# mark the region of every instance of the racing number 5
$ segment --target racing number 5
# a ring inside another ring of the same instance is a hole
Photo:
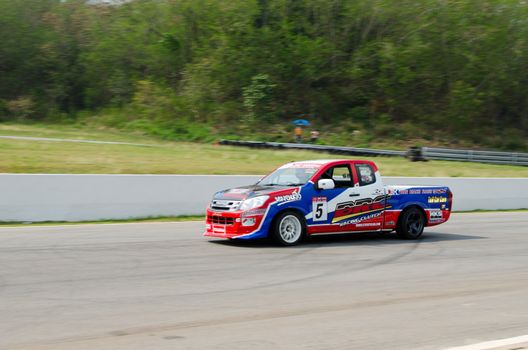
[[[327,219],[327,204],[326,197],[314,197],[313,200],[313,221],[326,221]]]
[[[324,203],[320,202],[316,204],[316,211],[315,218],[319,220],[322,217],[323,213],[323,204]]]

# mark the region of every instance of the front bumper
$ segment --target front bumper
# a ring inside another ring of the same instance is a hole
[[[206,228],[203,236],[222,238],[236,239],[237,238],[247,238],[257,232],[261,225],[264,215],[259,212],[253,212],[235,211],[231,212],[225,211],[214,211],[208,208],[206,211]]]

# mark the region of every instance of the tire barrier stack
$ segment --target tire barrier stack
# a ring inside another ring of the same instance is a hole
[[[528,166],[528,153],[487,151],[481,151],[422,147],[412,147],[407,151],[388,150],[378,149],[347,147],[333,146],[310,144],[249,141],[227,140],[222,139],[219,143],[222,145],[239,146],[255,148],[286,149],[298,149],[324,152],[334,154],[340,154],[364,156],[396,156],[405,157],[412,161],[443,160],[448,160],[511,165]]]

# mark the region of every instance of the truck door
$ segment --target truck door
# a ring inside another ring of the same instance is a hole
[[[336,203],[343,201],[343,198],[348,198],[349,192],[353,190],[354,183],[353,182],[352,170],[349,162],[331,166],[324,170],[322,174],[314,182],[322,179],[333,180],[334,188],[328,189],[318,189],[312,199],[312,211],[308,218],[312,220],[309,224],[313,226],[311,231],[316,233],[335,232],[339,231],[339,225],[333,223],[333,219]]]
[[[336,203],[335,210],[332,221],[334,223],[339,223],[340,227],[340,231],[346,232],[351,231],[372,231],[381,230],[383,223],[383,212],[385,208],[386,197],[384,187],[379,174],[370,163],[354,162],[352,168],[354,185],[345,198],[340,202]]]

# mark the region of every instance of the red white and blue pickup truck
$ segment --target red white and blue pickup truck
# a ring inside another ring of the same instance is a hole
[[[360,232],[387,232],[396,231],[399,236],[405,239],[416,239],[421,236],[425,226],[439,225],[449,219],[452,206],[452,194],[449,188],[444,186],[385,186],[376,165],[372,161],[358,160],[312,160],[285,164],[253,185],[220,191],[215,194],[207,210],[205,236],[235,239],[255,239],[272,237],[282,245],[295,245],[308,235]]]

